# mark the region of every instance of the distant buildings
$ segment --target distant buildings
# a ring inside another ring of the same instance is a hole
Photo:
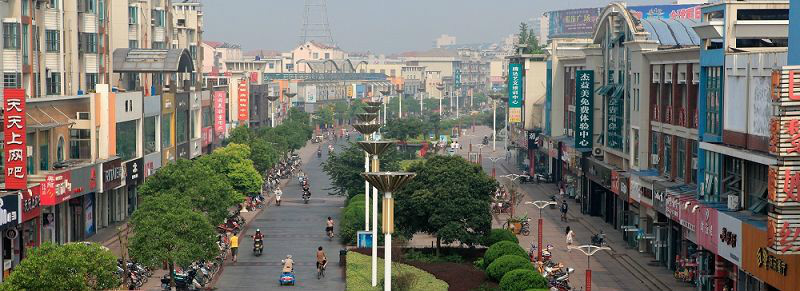
[[[445,46],[455,45],[456,43],[456,37],[454,36],[450,36],[446,34],[442,34],[441,36],[437,38],[434,42],[434,47],[437,48],[441,48]]]

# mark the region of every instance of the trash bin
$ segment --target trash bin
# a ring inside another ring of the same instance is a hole
[[[339,252],[339,265],[341,266],[345,266],[346,264],[347,249],[341,249]]]

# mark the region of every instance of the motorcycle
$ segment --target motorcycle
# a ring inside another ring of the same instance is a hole
[[[591,244],[596,246],[601,247],[606,245],[605,238],[606,235],[601,231],[600,233],[592,235],[591,240]]]
[[[548,206],[550,206],[550,209],[556,209],[558,203],[557,198],[557,197],[555,194],[550,196],[550,199],[552,203]],[[556,204],[553,204],[554,203]]]
[[[321,152],[322,154],[321,150],[318,150],[317,153],[317,157],[320,158],[321,158]]]
[[[308,204],[310,199],[310,192],[306,191],[305,191],[302,196],[303,201],[304,199],[304,204]]]
[[[254,240],[254,246],[253,251],[256,256],[261,256],[259,255],[263,254],[263,240],[261,239],[258,239]]]
[[[278,206],[279,207],[281,203],[281,196],[280,194],[276,194],[275,200],[276,206]]]

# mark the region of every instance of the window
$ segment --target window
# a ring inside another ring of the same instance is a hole
[[[190,129],[189,127],[190,132],[189,137],[190,135],[191,139],[195,139],[200,138],[199,131],[196,130],[199,124],[197,123],[201,120],[198,120],[198,115],[201,113],[198,111],[196,112],[191,112],[190,115]]]
[[[325,58],[326,59],[330,59],[330,53],[326,53],[324,54]]]
[[[97,53],[97,44],[98,46],[97,38],[97,34],[95,33],[82,33],[81,47],[81,51],[87,53]]]
[[[209,127],[213,126],[213,115],[212,108],[211,106],[207,106],[202,108],[201,117],[202,115],[202,122],[201,127],[206,128],[204,127]]]
[[[129,18],[128,23],[132,25],[138,24],[138,12],[137,7],[133,6],[129,6],[128,8]]]
[[[47,30],[45,31],[46,37],[46,51],[49,52],[59,52],[60,50],[60,35],[58,30]]]
[[[46,81],[47,89],[47,95],[60,95],[61,91],[60,92],[61,86],[61,73],[59,72],[51,72]]]
[[[50,132],[49,130],[39,131],[39,138],[38,142],[39,146],[39,170],[44,171],[49,171],[49,150]]]
[[[395,75],[396,77],[396,71],[395,69],[391,69],[390,72],[390,76],[394,77]]]
[[[92,13],[96,12],[96,5],[95,0],[82,0],[85,1],[86,12],[88,12]]]
[[[709,151],[705,151],[706,155],[705,164],[703,187],[701,187],[702,191],[701,195],[705,201],[718,202],[719,200],[719,190],[721,156],[717,153]]]
[[[313,53],[313,54],[312,58],[315,59],[319,59],[319,53]]]
[[[90,159],[91,157],[90,152],[91,148],[90,130],[86,129],[71,129],[70,132],[69,153],[70,151],[69,159]]]
[[[172,126],[171,121],[172,123],[172,114],[163,114],[161,120],[161,140],[162,138],[161,149],[168,148],[172,146],[172,138],[171,134]]]
[[[268,64],[269,68],[270,69],[274,69],[275,65],[274,63],[270,63]]]
[[[30,16],[30,10],[29,12],[30,7],[29,4],[29,0],[21,0],[21,5],[22,15],[25,16]]]
[[[144,149],[144,154],[146,155],[157,151],[156,142],[157,115],[150,117],[145,117],[143,127]]]
[[[4,76],[4,88],[21,88],[21,74],[19,73],[5,73]]]
[[[139,48],[138,40],[129,40],[129,48]]]
[[[117,155],[124,161],[126,161],[136,157],[137,135],[137,131],[136,120],[130,120],[132,121],[121,122],[116,124],[116,145]]]
[[[690,148],[692,160],[691,161],[691,175],[688,180],[690,181],[690,184],[696,184],[697,182],[697,166],[698,160],[697,162],[698,156],[698,141],[696,140],[691,140],[690,143]]]
[[[163,42],[158,42],[154,41],[152,44],[152,48],[155,49],[166,49],[166,44]]]
[[[193,45],[190,45],[189,47],[189,51],[192,59],[195,60],[197,60],[197,46]]]
[[[86,73],[87,91],[92,92],[94,91],[96,86],[98,82],[99,77],[97,73]]]
[[[650,154],[653,155],[658,155],[660,151],[659,150],[659,137],[660,133],[658,132],[652,131],[651,134],[651,149]],[[657,164],[660,164],[656,162],[655,161],[654,163],[652,159],[651,160],[652,165],[656,168],[658,168]]]
[[[166,21],[165,15],[166,15],[165,11],[163,10],[153,10],[152,13],[152,18],[155,23],[155,27],[165,27]]]
[[[723,92],[722,83],[722,67],[707,67],[702,69],[705,71],[705,83],[707,114],[706,119],[706,133],[707,133],[719,136],[722,130],[722,96]]]
[[[188,112],[184,110],[178,110],[176,116],[176,141],[178,144],[186,142],[188,139],[188,127],[187,127],[189,119]]]
[[[686,150],[685,139],[680,137],[675,137],[675,145],[677,154],[676,155],[676,178],[684,181],[686,174]]]
[[[48,3],[48,8],[55,9],[61,8],[59,6],[59,0],[49,0]]]
[[[28,39],[29,31],[28,33],[29,25],[27,24],[22,24],[21,34],[22,40],[20,43],[21,44],[22,60],[22,64],[26,65],[29,64],[29,53],[28,51],[29,47],[29,43]]]
[[[664,154],[663,152],[664,159],[663,164],[663,175],[667,177],[671,177],[671,173],[672,167],[671,162],[672,154],[671,156],[672,145],[671,141],[673,136],[665,134],[663,138],[664,140]]]
[[[634,167],[639,167],[639,129],[635,128],[632,128],[632,141],[633,161]]]
[[[59,163],[64,161],[64,149],[65,143],[64,138],[63,136],[59,136],[58,142],[57,145],[57,152],[56,150],[57,158],[57,162],[59,162]]]
[[[4,49],[19,49],[20,44],[19,27],[19,23],[3,23],[3,29]]]

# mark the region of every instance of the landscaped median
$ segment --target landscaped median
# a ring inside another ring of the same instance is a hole
[[[371,257],[352,251],[347,253],[346,286],[346,291],[377,291],[382,290],[383,275],[384,273],[383,269],[384,263],[383,259],[378,258],[378,279],[379,283],[377,287],[371,287]],[[396,287],[408,284],[407,290],[399,288],[392,290],[415,291],[447,291],[449,287],[447,283],[441,280],[437,279],[431,274],[417,268],[405,264],[397,263],[393,263],[392,268],[393,278],[392,285]]]

